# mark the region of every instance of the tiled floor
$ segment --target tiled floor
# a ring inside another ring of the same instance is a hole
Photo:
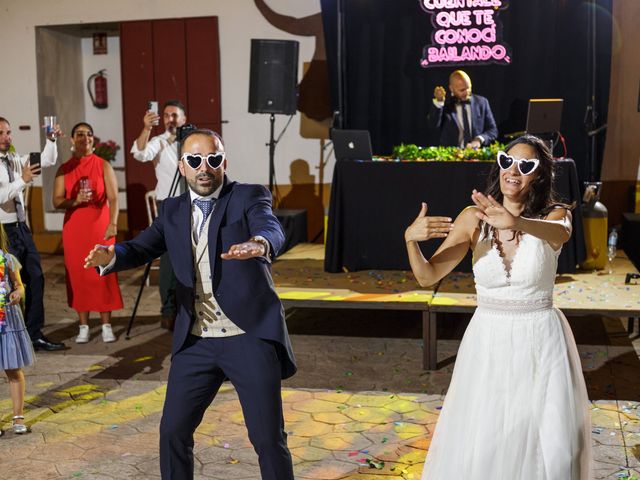
[[[425,454],[452,371],[461,326],[444,331],[439,346],[440,371],[422,372],[418,317],[411,312],[347,312],[343,310],[299,310],[288,320],[300,373],[285,382],[283,394],[287,432],[298,479],[419,479]],[[43,259],[47,280],[47,334],[65,341],[70,348],[60,353],[38,353],[36,365],[27,369],[27,420],[32,432],[21,437],[7,431],[0,441],[0,478],[49,479],[158,479],[158,429],[169,362],[170,336],[158,327],[156,287],[146,287],[130,341],[122,338],[138,288],[138,271],[120,277],[127,309],[114,315],[114,329],[120,340],[112,344],[102,344],[95,319],[90,344],[77,345],[72,341],[76,331],[75,314],[67,308],[61,257],[50,256]],[[593,440],[597,479],[640,477],[640,422],[638,418],[640,395],[640,339],[627,335],[620,320],[588,317],[571,321],[580,349],[593,408]],[[247,438],[237,398],[232,387],[225,387],[210,407],[196,435],[196,478],[227,479],[258,479],[257,458]],[[0,416],[6,430],[9,426],[10,406],[7,383],[0,383]]]

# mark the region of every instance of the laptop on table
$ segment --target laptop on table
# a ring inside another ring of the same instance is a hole
[[[330,137],[333,143],[335,156],[337,161],[346,160],[372,160],[372,150],[369,132],[365,130],[335,129],[331,129],[330,133]]]
[[[534,135],[554,134],[556,132],[560,131],[563,105],[563,99],[530,99],[529,101],[526,128],[526,133]]]

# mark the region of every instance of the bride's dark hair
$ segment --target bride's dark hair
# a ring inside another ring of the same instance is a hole
[[[558,200],[553,188],[553,181],[555,174],[555,166],[550,149],[544,141],[534,135],[524,135],[515,139],[506,146],[504,151],[507,153],[518,144],[524,144],[534,148],[535,156],[540,162],[538,167],[534,174],[535,178],[531,183],[521,216],[527,218],[541,218],[547,216],[551,210],[558,207],[571,209],[576,205],[567,205]],[[489,173],[485,195],[490,195],[499,202],[503,203],[503,195],[500,188],[500,167],[495,161]],[[482,233],[486,235],[489,230],[489,225],[482,221]]]

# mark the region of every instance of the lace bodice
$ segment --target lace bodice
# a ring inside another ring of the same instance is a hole
[[[490,235],[479,240],[473,254],[473,269],[477,294],[482,297],[518,300],[533,300],[552,297],[552,295],[560,250],[556,251],[545,241],[531,235],[523,234],[512,260],[509,273],[506,268],[505,263]]]

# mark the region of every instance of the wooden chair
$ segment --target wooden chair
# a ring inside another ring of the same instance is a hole
[[[151,225],[158,214],[157,199],[155,190],[152,190],[145,193],[145,203],[148,219],[149,226]],[[154,260],[151,267],[151,270],[159,270],[159,260]],[[146,281],[146,286],[150,286],[149,277],[148,275]]]
[[[155,190],[152,190],[145,193],[145,202],[148,218],[148,222],[150,226],[158,214],[157,203],[157,199]]]

